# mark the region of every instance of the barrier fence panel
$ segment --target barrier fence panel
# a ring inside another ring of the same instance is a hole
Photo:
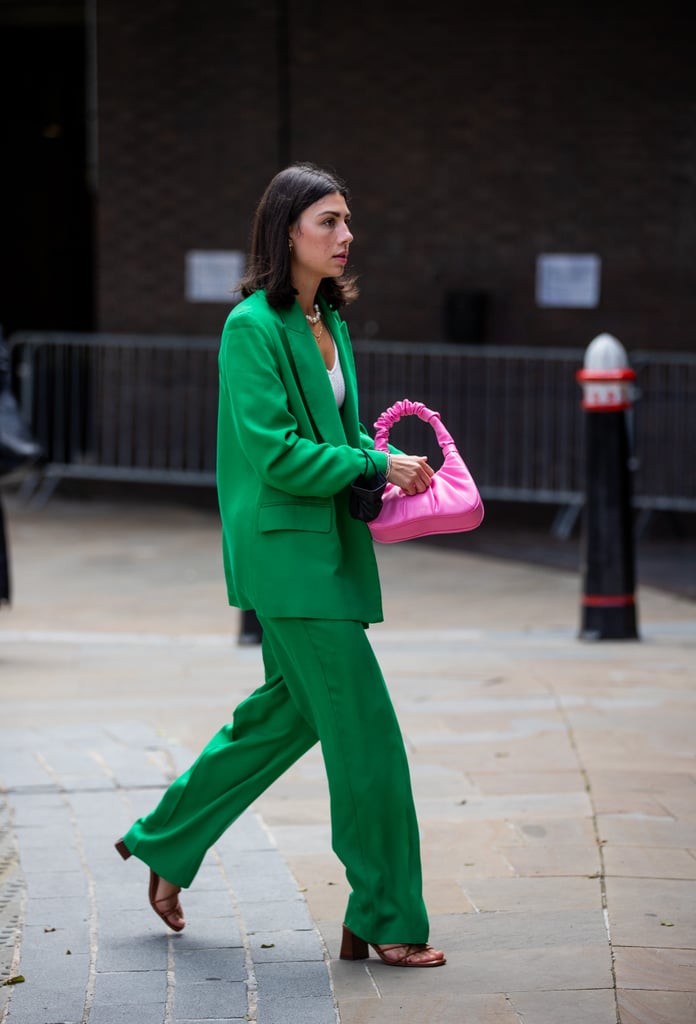
[[[634,407],[634,443],[636,458],[634,494],[636,506],[651,510],[696,511],[696,356],[688,353],[663,353],[638,351],[631,356],[631,363],[636,372],[637,400]]]
[[[218,383],[218,338],[27,332],[13,335],[9,342],[21,411],[46,452],[46,466],[31,483],[36,501],[45,500],[60,479],[74,478],[214,486]],[[572,514],[559,529],[567,530],[585,500],[584,424],[580,389],[574,374],[583,364],[584,350],[355,341],[354,349],[361,396],[361,418],[370,431],[379,413],[401,398],[410,398],[440,412],[485,498],[557,504]],[[696,511],[696,473],[691,455],[696,441],[696,357],[689,354],[638,352],[631,359],[637,374],[637,395],[628,419],[635,451],[634,503],[639,508]],[[410,416],[394,426],[390,439],[400,448],[428,455],[435,468],[442,457],[431,428]]]
[[[218,339],[90,334],[79,335],[30,333],[13,335],[10,341],[11,358],[18,383],[20,409],[46,453],[46,464],[38,483],[41,497],[45,499],[61,479],[93,479],[214,486],[218,382],[217,363]]]
[[[356,364],[361,385],[361,414],[369,428],[378,414],[399,398],[412,398],[440,412],[481,490],[491,499],[581,503],[583,490],[582,421],[575,371],[582,363],[582,353],[566,350],[393,343],[355,343]],[[394,427],[393,442],[409,450],[421,449],[433,460],[439,456],[431,431],[418,420],[410,419]]]

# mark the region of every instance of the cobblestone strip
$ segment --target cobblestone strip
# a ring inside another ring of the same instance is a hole
[[[26,895],[26,889],[19,865],[19,859],[10,809],[4,795],[0,794],[0,1024],[5,1024],[14,986],[10,981],[18,976],[20,957],[20,922]]]
[[[8,785],[7,798],[13,812],[27,894],[22,911],[22,883],[8,810],[0,823],[0,853],[6,846],[17,891],[9,900],[7,934],[14,952],[16,934],[22,928],[21,959],[13,961],[27,979],[0,1001],[0,1024],[133,1024],[184,1024],[247,1021],[257,1024],[336,1024],[338,1017],[323,946],[297,886],[267,831],[252,813],[242,816],[208,855],[192,888],[183,895],[188,928],[179,935],[168,932],[147,904],[148,868],[134,858],[123,863],[112,846],[136,816],[149,811],[170,779],[190,764],[191,752],[167,745],[149,730],[130,724],[121,727],[61,729],[48,734],[1,735],[0,778]]]

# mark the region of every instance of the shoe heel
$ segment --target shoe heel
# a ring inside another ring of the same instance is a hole
[[[340,953],[340,959],[345,960],[354,960],[365,959],[369,957],[369,951],[367,942],[354,935],[344,924],[343,926],[342,943]]]
[[[122,838],[115,843],[115,847],[118,852],[123,859],[126,860],[131,856],[131,853],[126,846]]]

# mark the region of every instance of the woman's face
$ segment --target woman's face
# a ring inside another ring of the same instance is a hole
[[[291,269],[293,278],[308,279],[313,277],[319,279],[342,276],[347,263],[349,247],[353,239],[350,229],[350,212],[343,196],[339,193],[330,193],[306,208],[295,223],[290,226],[289,237],[292,243],[291,258]]]

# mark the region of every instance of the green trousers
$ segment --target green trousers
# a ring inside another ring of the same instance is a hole
[[[428,941],[428,919],[422,896],[420,845],[407,759],[397,719],[378,663],[361,623],[353,621],[262,618],[265,683],[238,706],[231,721],[213,737],[190,768],[172,783],[153,812],[135,822],[124,838],[128,849],[164,878],[185,888],[190,885],[209,847],[262,792],[316,742],[320,741],[329,784],[333,849],[345,867],[351,891],[344,921],[355,934],[373,943],[418,943]]]

